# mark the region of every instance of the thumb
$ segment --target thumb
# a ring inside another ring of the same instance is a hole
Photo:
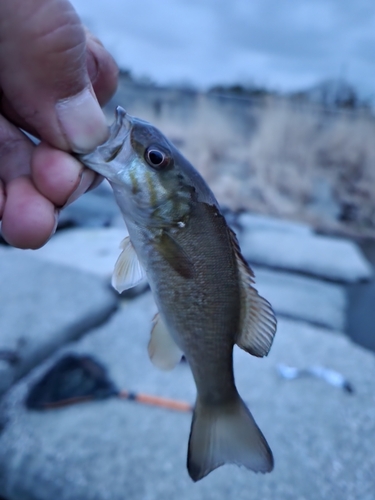
[[[0,0],[0,85],[5,97],[21,120],[42,139],[56,148],[78,152],[88,152],[106,139],[108,131],[104,115],[97,101],[88,76],[86,62],[86,35],[79,18],[68,0]]]

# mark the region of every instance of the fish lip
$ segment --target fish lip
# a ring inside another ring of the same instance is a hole
[[[99,169],[103,163],[108,163],[117,156],[117,150],[121,149],[129,135],[132,127],[133,119],[122,106],[117,106],[116,111],[115,120],[109,128],[109,136],[107,140],[96,148],[93,152],[86,154],[76,154],[77,157],[83,164],[99,173],[103,173]]]
[[[109,144],[111,142],[116,140],[122,131],[129,132],[131,128],[132,122],[131,118],[128,114],[125,109],[120,106],[117,106],[115,112],[115,121],[110,127],[109,132],[109,136],[106,142],[102,144],[99,148]]]

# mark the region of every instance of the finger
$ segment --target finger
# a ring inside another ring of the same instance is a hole
[[[118,80],[118,68],[113,58],[105,49],[99,40],[85,28],[87,49],[86,60],[87,70],[96,96],[100,105],[104,106],[114,94],[117,88]],[[16,111],[6,95],[2,95],[0,102],[0,110],[2,114],[8,117],[11,122],[22,128],[37,137],[39,137],[37,130],[31,125],[27,123]]]
[[[96,96],[100,105],[103,106],[109,101],[116,91],[118,83],[118,67],[113,58],[105,49],[99,39],[94,36],[87,28],[85,28],[86,40],[86,63],[88,74]],[[0,109],[3,114],[8,117],[10,121],[37,137],[39,136],[37,130],[31,125],[27,123],[16,111],[6,95],[2,95],[0,102]]]
[[[40,143],[34,150],[31,161],[31,168],[33,181],[38,190],[56,206],[61,207],[72,202],[89,189],[96,181],[98,176],[92,171],[83,167],[81,163],[73,157],[67,153],[53,148],[45,143]]]
[[[57,216],[54,205],[37,191],[29,177],[21,176],[10,181],[6,186],[6,200],[4,206],[2,220],[2,234],[4,238],[10,245],[24,249],[28,248],[35,249],[40,247],[45,244],[56,229],[57,221]]]
[[[37,191],[30,178],[30,162],[34,146],[28,138],[17,128],[0,115],[0,173],[2,198],[0,212],[2,219],[2,235],[10,244],[23,248],[37,248],[48,240],[55,227],[55,208],[52,203]]]
[[[97,98],[101,106],[104,106],[114,94],[117,88],[118,78],[118,67],[111,55],[106,50],[100,41],[86,29],[87,61],[87,70]]]
[[[104,116],[96,99],[86,67],[86,36],[79,19],[70,3],[66,0],[53,1],[49,0],[1,0],[0,5],[0,47],[1,87],[16,113],[31,127],[35,129],[40,137],[57,148],[82,152],[90,151],[106,139],[108,132]]]
[[[21,175],[27,175],[29,171],[30,160],[33,146],[30,140],[16,127],[7,121],[4,117],[0,115],[0,179],[5,183]]]

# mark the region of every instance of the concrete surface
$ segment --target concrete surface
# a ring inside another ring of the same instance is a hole
[[[92,402],[46,412],[26,411],[23,402],[29,388],[63,353],[72,352],[93,355],[106,366],[112,379],[121,388],[194,402],[195,388],[188,365],[182,363],[171,373],[160,372],[148,361],[147,346],[155,306],[149,293],[132,300],[121,301],[121,310],[111,315],[119,301],[108,285],[126,230],[112,206],[107,210],[112,228],[80,228],[60,230],[42,250],[20,251],[0,246],[0,300],[0,393],[9,388],[0,404],[0,496],[8,500],[103,500],[184,498],[195,500],[246,500],[375,500],[375,355],[349,342],[343,333],[347,300],[343,285],[326,281],[354,282],[371,276],[371,268],[353,243],[314,235],[308,226],[242,213],[236,222],[245,256],[253,263],[279,268],[275,270],[255,266],[258,290],[271,302],[279,317],[278,333],[268,359],[257,359],[235,348],[236,379],[239,391],[248,404],[274,452],[276,465],[273,473],[263,476],[232,466],[222,467],[197,484],[190,482],[185,465],[191,415],[114,399]],[[319,365],[342,373],[355,389],[354,394],[348,394],[322,381],[310,378],[288,381],[279,378],[276,367],[279,363],[304,368]],[[101,225],[105,219],[95,220],[95,203],[85,205],[90,226]],[[108,186],[102,186],[100,197],[108,196]],[[76,207],[75,225],[83,207]],[[315,277],[297,276],[297,271]],[[100,328],[91,329],[108,318]]]
[[[239,349],[235,350],[236,379],[239,391],[252,410],[275,455],[275,471],[267,475],[259,475],[235,466],[223,466],[195,485],[190,481],[185,468],[187,444],[191,415],[114,399],[83,404],[46,412],[26,412],[22,402],[31,383],[39,378],[54,360],[49,360],[16,385],[4,399],[1,413],[3,429],[0,439],[0,494],[10,500],[49,500],[54,497],[63,500],[139,500],[154,500],[167,498],[217,500],[224,499],[253,500],[373,500],[375,489],[375,355],[352,344],[344,337],[299,322],[280,320],[275,342],[268,359],[255,359]],[[93,355],[107,367],[112,378],[120,387],[194,402],[195,388],[188,366],[182,363],[169,373],[158,372],[149,362],[146,349],[154,307],[149,293],[128,303],[105,325],[59,353],[74,351]],[[356,392],[350,395],[322,381],[308,378],[292,381],[281,380],[276,374],[277,363],[305,367],[319,364],[341,372],[352,384]]]
[[[310,235],[314,234],[312,228],[308,225],[298,222],[294,222],[260,214],[254,214],[247,212],[243,212],[238,217],[238,223],[242,226],[244,231],[253,231],[257,230],[266,231],[298,234],[302,236]]]
[[[115,263],[121,251],[120,246],[121,241],[128,235],[125,225],[123,228],[114,227],[106,228],[73,228],[60,231],[54,235],[50,241],[43,247],[37,250],[17,251],[43,261],[51,262],[56,264],[68,266],[74,269],[94,274],[105,279],[110,282]]]
[[[270,270],[253,266],[256,282],[255,286],[260,294],[267,298],[271,304],[277,316],[283,316],[316,324],[330,329],[343,331],[345,328],[346,308],[347,304],[346,295],[346,291],[342,285],[325,282],[314,278],[294,275],[290,273],[275,271]]]
[[[343,330],[345,322],[345,292],[340,285],[323,282],[313,278],[293,276],[289,273],[260,269],[256,277],[259,290],[272,304],[276,312],[287,317],[304,320],[330,328]],[[124,224],[122,228],[113,227],[107,228],[73,228],[58,232],[44,247],[36,251],[29,251],[25,253],[37,258],[65,265],[101,276],[109,282],[113,271],[114,265],[120,253],[119,244],[127,234]],[[312,234],[307,232],[307,226],[277,221],[276,219],[260,217],[258,223],[256,216],[252,216],[252,226],[256,228],[265,227],[261,230],[265,234],[278,232],[283,237],[291,233],[301,235]],[[126,293],[138,294],[137,289]],[[243,219],[245,214],[240,215]],[[141,290],[145,289],[142,284]]]
[[[371,265],[362,254],[358,246],[351,241],[336,238],[292,232],[284,232],[259,229],[245,232],[239,236],[240,245],[244,256],[250,263],[313,275],[319,278],[350,283],[371,278],[373,273]]]
[[[104,282],[94,276],[66,267],[31,258],[26,252],[0,246],[0,394],[10,387],[13,382],[64,344],[77,338],[85,332],[107,319],[117,306],[118,298]]]
[[[61,210],[59,217],[59,227],[70,226],[99,227],[108,226],[112,225],[112,221],[120,215],[120,211],[114,199],[112,192],[107,189],[107,183],[104,183],[94,190],[86,193],[78,199],[72,204]]]

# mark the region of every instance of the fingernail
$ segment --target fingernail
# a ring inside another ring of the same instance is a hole
[[[95,180],[97,174],[94,172],[86,168],[84,168],[81,172],[80,176],[80,180],[78,186],[72,194],[70,195],[63,208],[72,203],[76,200],[89,189]]]
[[[59,220],[59,215],[60,211],[59,209],[55,209],[54,218],[55,216],[55,223],[52,231],[51,232],[50,237],[49,235],[48,241],[50,240],[55,233],[56,232]]]
[[[93,93],[92,88],[87,88],[75,96],[60,100],[56,105],[56,110],[59,121],[64,134],[74,152],[81,153],[89,153],[108,138],[108,129],[104,115]]]

